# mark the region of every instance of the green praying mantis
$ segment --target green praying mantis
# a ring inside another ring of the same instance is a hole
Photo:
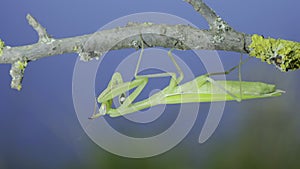
[[[138,75],[138,71],[144,50],[143,43],[135,71],[135,79],[128,82],[123,82],[121,74],[117,72],[114,73],[106,89],[98,96],[97,100],[101,105],[98,111],[94,110],[94,114],[88,119],[94,119],[107,114],[112,117],[122,116],[131,113],[161,104],[176,104],[196,102],[206,102],[225,101],[234,100],[238,101],[249,99],[272,97],[281,95],[284,91],[276,89],[276,85],[259,82],[254,82],[242,81],[239,75],[239,81],[227,81],[213,80],[210,76],[224,74],[228,74],[243,64],[242,62],[237,66],[234,67],[227,71],[218,73],[210,73],[199,76],[194,79],[193,80],[180,85],[180,83],[184,77],[183,73],[172,54],[172,49],[167,53],[179,73],[179,77],[176,77],[176,73],[170,72],[145,75]],[[148,82],[148,78],[160,78],[162,77],[171,77],[170,80],[169,85],[162,90],[154,94],[147,99],[141,101],[135,102],[134,101],[144,88]],[[114,97],[119,97],[120,106],[116,108],[111,107]],[[124,93],[133,89],[135,89],[127,98]],[[97,107],[97,103],[95,101],[95,108]]]

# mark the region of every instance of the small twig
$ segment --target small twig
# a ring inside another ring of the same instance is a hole
[[[12,78],[11,84],[11,88],[16,89],[20,91],[22,87],[22,82],[25,69],[27,65],[27,61],[26,60],[24,61],[18,61],[12,64],[10,71],[10,74]]]
[[[228,35],[228,33],[237,32],[231,27],[219,16],[209,7],[201,0],[184,0],[193,6],[195,10],[199,13],[205,18],[209,25],[210,31],[212,31],[214,33],[212,42],[217,44],[222,43],[225,39],[226,35]],[[245,41],[245,39],[243,38],[241,39],[237,39],[235,40]]]
[[[208,6],[201,0],[185,0],[185,1],[193,6],[195,10],[203,16],[208,23],[210,28],[210,29],[214,30],[221,29],[232,29],[221,17],[216,14],[214,10],[213,10]]]
[[[38,22],[34,17],[29,14],[28,13],[26,17],[27,19],[29,24],[35,29],[38,34],[39,38],[39,42],[45,43],[49,42],[53,41],[52,40],[51,36],[47,33],[45,28],[39,23]]]

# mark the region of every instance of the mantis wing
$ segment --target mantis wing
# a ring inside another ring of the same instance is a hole
[[[215,85],[207,81],[205,83],[201,83],[201,85],[194,85],[194,88],[187,88],[187,84],[183,84],[186,86],[178,86],[178,89],[176,89],[176,93],[171,94],[166,96],[163,104],[177,104],[181,103],[200,102],[207,102],[224,101],[237,100],[236,97],[242,100],[251,99],[262,98],[280,96],[284,91],[276,89],[276,85],[259,82],[234,81],[216,81],[221,87]],[[227,93],[229,92],[235,96],[235,97]],[[242,90],[240,92],[240,84]]]

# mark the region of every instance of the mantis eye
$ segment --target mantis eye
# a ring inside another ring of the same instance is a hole
[[[125,93],[122,93],[119,97],[119,103],[122,105],[125,101],[126,97]]]

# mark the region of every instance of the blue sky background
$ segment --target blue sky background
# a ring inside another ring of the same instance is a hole
[[[253,59],[243,67],[243,79],[248,80],[263,81],[275,84],[286,92],[283,96],[276,98],[246,101],[240,103],[228,102],[221,122],[213,136],[204,144],[198,144],[198,137],[206,115],[208,104],[204,104],[204,111],[200,112],[195,125],[188,136],[175,148],[161,155],[146,159],[129,159],[113,155],[103,150],[91,141],[80,126],[73,106],[72,93],[72,78],[74,66],[77,58],[77,54],[66,54],[30,62],[25,72],[22,91],[17,91],[10,89],[9,65],[0,65],[0,168],[66,168],[101,167],[106,168],[123,166],[150,168],[159,166],[177,168],[216,168],[216,163],[231,166],[242,166],[248,162],[253,162],[246,166],[271,167],[274,162],[280,166],[285,166],[285,157],[294,162],[290,167],[299,166],[299,162],[294,157],[300,154],[299,136],[300,118],[299,106],[300,94],[298,87],[300,71],[281,73],[272,66],[261,63]],[[59,0],[45,1],[31,0],[27,1],[1,0],[0,11],[0,37],[8,46],[17,46],[35,43],[38,39],[36,32],[29,26],[25,18],[27,13],[32,14],[48,31],[55,38],[63,38],[92,33],[111,21],[120,17],[139,12],[162,12],[172,14],[186,19],[201,28],[207,28],[205,21],[190,5],[182,1],[161,1],[157,0],[149,1],[116,0],[104,1],[89,0],[81,1]],[[295,0],[262,0],[240,1],[236,0],[216,1],[210,1],[206,0],[207,4],[211,7],[236,30],[251,34],[255,33],[273,37],[296,41],[300,41],[299,31],[300,27],[299,19],[300,13],[298,9],[300,2]],[[219,52],[225,68],[229,68],[237,64],[239,60],[239,54],[230,52]],[[181,57],[197,75],[203,74],[203,68],[199,68],[199,63],[189,60],[188,53],[179,52]],[[113,72],[113,67],[124,58],[108,59],[107,71],[101,70],[102,75],[109,80]],[[120,51],[113,53],[120,56],[125,55]],[[168,108],[172,110],[177,110],[176,105]],[[245,157],[245,161],[234,157]],[[148,132],[152,130],[145,127],[144,130]],[[229,77],[235,78],[236,74]],[[258,154],[256,159],[253,154]],[[148,126],[158,128],[160,126]]]

